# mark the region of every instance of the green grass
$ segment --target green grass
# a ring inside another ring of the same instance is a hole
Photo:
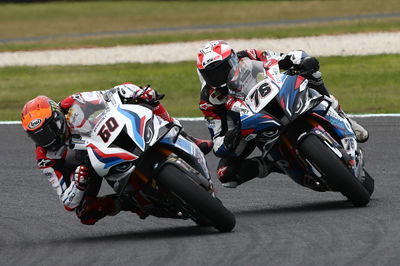
[[[399,63],[400,55],[377,55],[375,56],[369,56],[333,57],[321,58],[321,70],[325,74],[324,79],[332,94],[337,97],[343,109],[349,113],[400,113],[400,86]]]
[[[20,112],[25,102],[38,95],[47,95],[58,101],[75,92],[107,89],[123,82],[129,81],[143,85],[150,84],[161,93],[167,94],[163,103],[171,114],[176,117],[194,117],[201,116],[198,105],[200,86],[198,81],[194,62],[185,62],[170,64],[125,64],[94,66],[67,66],[45,67],[10,67],[0,68],[0,120],[20,120]],[[380,55],[378,56],[325,57],[320,58],[321,70],[324,75],[326,84],[330,90],[339,100],[344,110],[349,113],[400,113],[400,97],[398,88],[400,83],[400,77],[398,73],[398,66],[400,59],[400,55]]]
[[[345,34],[354,33],[380,31],[396,31],[400,30],[400,18],[380,19],[338,22],[330,23],[306,24],[286,26],[265,27],[243,28],[208,31],[196,31],[196,35],[189,32],[176,32],[153,34],[143,34],[131,36],[115,36],[76,38],[64,38],[35,42],[5,43],[0,43],[0,51],[36,50],[89,47],[108,47],[120,45],[136,45],[157,43],[164,42],[191,41],[200,40],[223,39],[241,38],[245,39],[256,38],[273,38],[296,37],[308,36]]]
[[[25,4],[0,4],[0,39],[48,36],[94,32],[108,32],[184,26],[196,26],[222,24],[233,24],[266,21],[283,21],[301,19],[320,18],[383,13],[400,13],[400,1],[396,0],[377,1],[373,0],[335,0],[333,1],[112,1],[90,2],[60,2]],[[211,30],[176,32],[150,32],[139,34],[93,37],[60,38],[56,37],[45,41],[19,42],[4,43],[0,44],[0,51],[8,50],[61,48],[123,45],[162,42],[181,41],[221,38],[282,37],[385,30],[400,30],[400,17],[381,19],[367,19],[329,23],[309,23],[301,25],[290,25],[224,30]]]

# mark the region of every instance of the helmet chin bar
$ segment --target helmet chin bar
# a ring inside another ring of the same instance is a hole
[[[229,77],[232,70],[236,73],[238,66],[238,58],[233,52],[230,56],[221,61],[217,61],[209,65],[205,68],[199,70],[202,76],[208,85],[215,87],[220,87],[224,85],[229,81]]]
[[[28,136],[38,145],[46,149],[51,150],[56,150],[60,148],[64,143],[66,139],[68,134],[68,130],[65,117],[61,112],[55,111],[54,115],[42,126],[38,129],[32,132],[28,132]]]

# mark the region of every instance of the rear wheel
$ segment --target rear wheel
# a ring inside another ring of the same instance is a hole
[[[346,197],[356,206],[363,206],[367,205],[370,199],[370,194],[358,180],[354,177],[346,166],[334,153],[329,147],[322,143],[321,139],[314,135],[308,135],[300,144],[299,149],[303,156],[310,161],[317,170],[324,175],[329,185],[331,185],[334,189],[339,191]]]
[[[229,210],[225,208],[219,200],[215,198],[201,186],[189,178],[185,172],[172,164],[166,164],[161,170],[158,176],[158,180],[161,185],[171,191],[181,200],[194,209],[196,213],[200,215],[200,216],[196,222],[200,224],[205,224],[207,221],[221,232],[230,232],[234,227],[236,222],[233,214]]]

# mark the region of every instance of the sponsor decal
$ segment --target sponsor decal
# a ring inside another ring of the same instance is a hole
[[[51,172],[47,172],[43,174],[47,177],[52,177],[52,173]]]
[[[69,202],[72,202],[76,195],[74,192],[72,194],[71,192],[71,196],[70,194],[68,201],[69,199]]]
[[[53,163],[53,161],[49,159],[39,159],[37,163],[39,168],[45,168],[51,166]]]
[[[347,152],[348,152],[352,151],[356,149],[356,142],[354,138],[344,138],[342,141],[344,147]]]
[[[31,121],[28,126],[28,128],[33,129],[34,129],[39,125],[41,124],[42,120],[40,119],[36,119],[32,121]]]
[[[55,111],[59,110],[59,108],[58,104],[52,101],[50,101],[50,105],[53,111]]]
[[[256,134],[250,134],[244,139],[247,141],[249,141],[253,139],[258,135]]]
[[[223,166],[223,167],[217,169],[217,174],[219,178],[224,177],[222,176],[226,175],[228,168],[227,166]]]
[[[214,107],[210,104],[206,103],[203,103],[199,105],[199,108],[202,110],[207,110],[212,107]]]
[[[145,141],[148,145],[149,144],[153,137],[154,133],[153,128],[149,126],[148,128],[147,126],[147,131],[144,133],[146,133],[145,137]]]

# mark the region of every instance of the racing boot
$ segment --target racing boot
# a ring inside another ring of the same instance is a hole
[[[369,139],[369,134],[367,130],[355,121],[347,116],[341,109],[337,99],[332,95],[331,95],[326,87],[322,78],[322,73],[319,71],[317,71],[307,76],[309,82],[309,86],[317,91],[321,94],[329,97],[333,100],[332,107],[343,117],[349,120],[350,123],[356,136],[357,141],[361,143],[365,142]]]
[[[240,168],[236,171],[235,171],[234,167],[230,166],[224,166],[219,168],[217,173],[223,186],[229,188],[235,188],[239,185],[243,183],[253,179],[257,177],[260,178],[264,178],[272,172],[273,172],[274,166],[272,163],[268,163],[260,157],[255,157],[251,159],[246,159],[240,164]],[[229,174],[229,172],[234,172],[232,171],[238,172],[235,174]]]
[[[367,141],[369,137],[369,132],[363,127],[354,120],[352,119],[347,117],[356,136],[357,143],[358,142],[363,143]]]
[[[322,73],[319,71],[317,71],[313,73],[305,76],[308,80],[308,85],[312,88],[314,89],[321,94],[329,97],[330,95],[327,88],[326,87],[322,78]]]
[[[213,142],[210,140],[199,139],[192,136],[191,136],[184,131],[181,131],[181,134],[186,138],[190,140],[196,144],[200,149],[203,153],[205,155],[209,153],[212,150],[213,146]]]
[[[357,143],[358,142],[363,143],[367,141],[369,137],[369,132],[362,126],[354,120],[348,117],[346,113],[342,110],[338,101],[333,95],[330,95],[330,97],[333,101],[332,102],[332,108],[334,108],[338,113],[338,114],[349,121],[352,128],[356,136]]]
[[[119,194],[118,199],[120,206],[121,211],[129,211],[135,213],[139,216],[140,219],[145,219],[148,215],[148,214],[144,212],[132,198],[133,197],[129,197],[129,195],[120,195]]]
[[[77,216],[80,220],[82,224],[89,225],[94,225],[98,221],[106,216],[113,216],[119,213],[121,209],[119,203],[115,194],[110,194],[112,195],[108,195],[101,197],[96,197],[86,196],[82,202],[80,206],[78,206],[75,210]]]

